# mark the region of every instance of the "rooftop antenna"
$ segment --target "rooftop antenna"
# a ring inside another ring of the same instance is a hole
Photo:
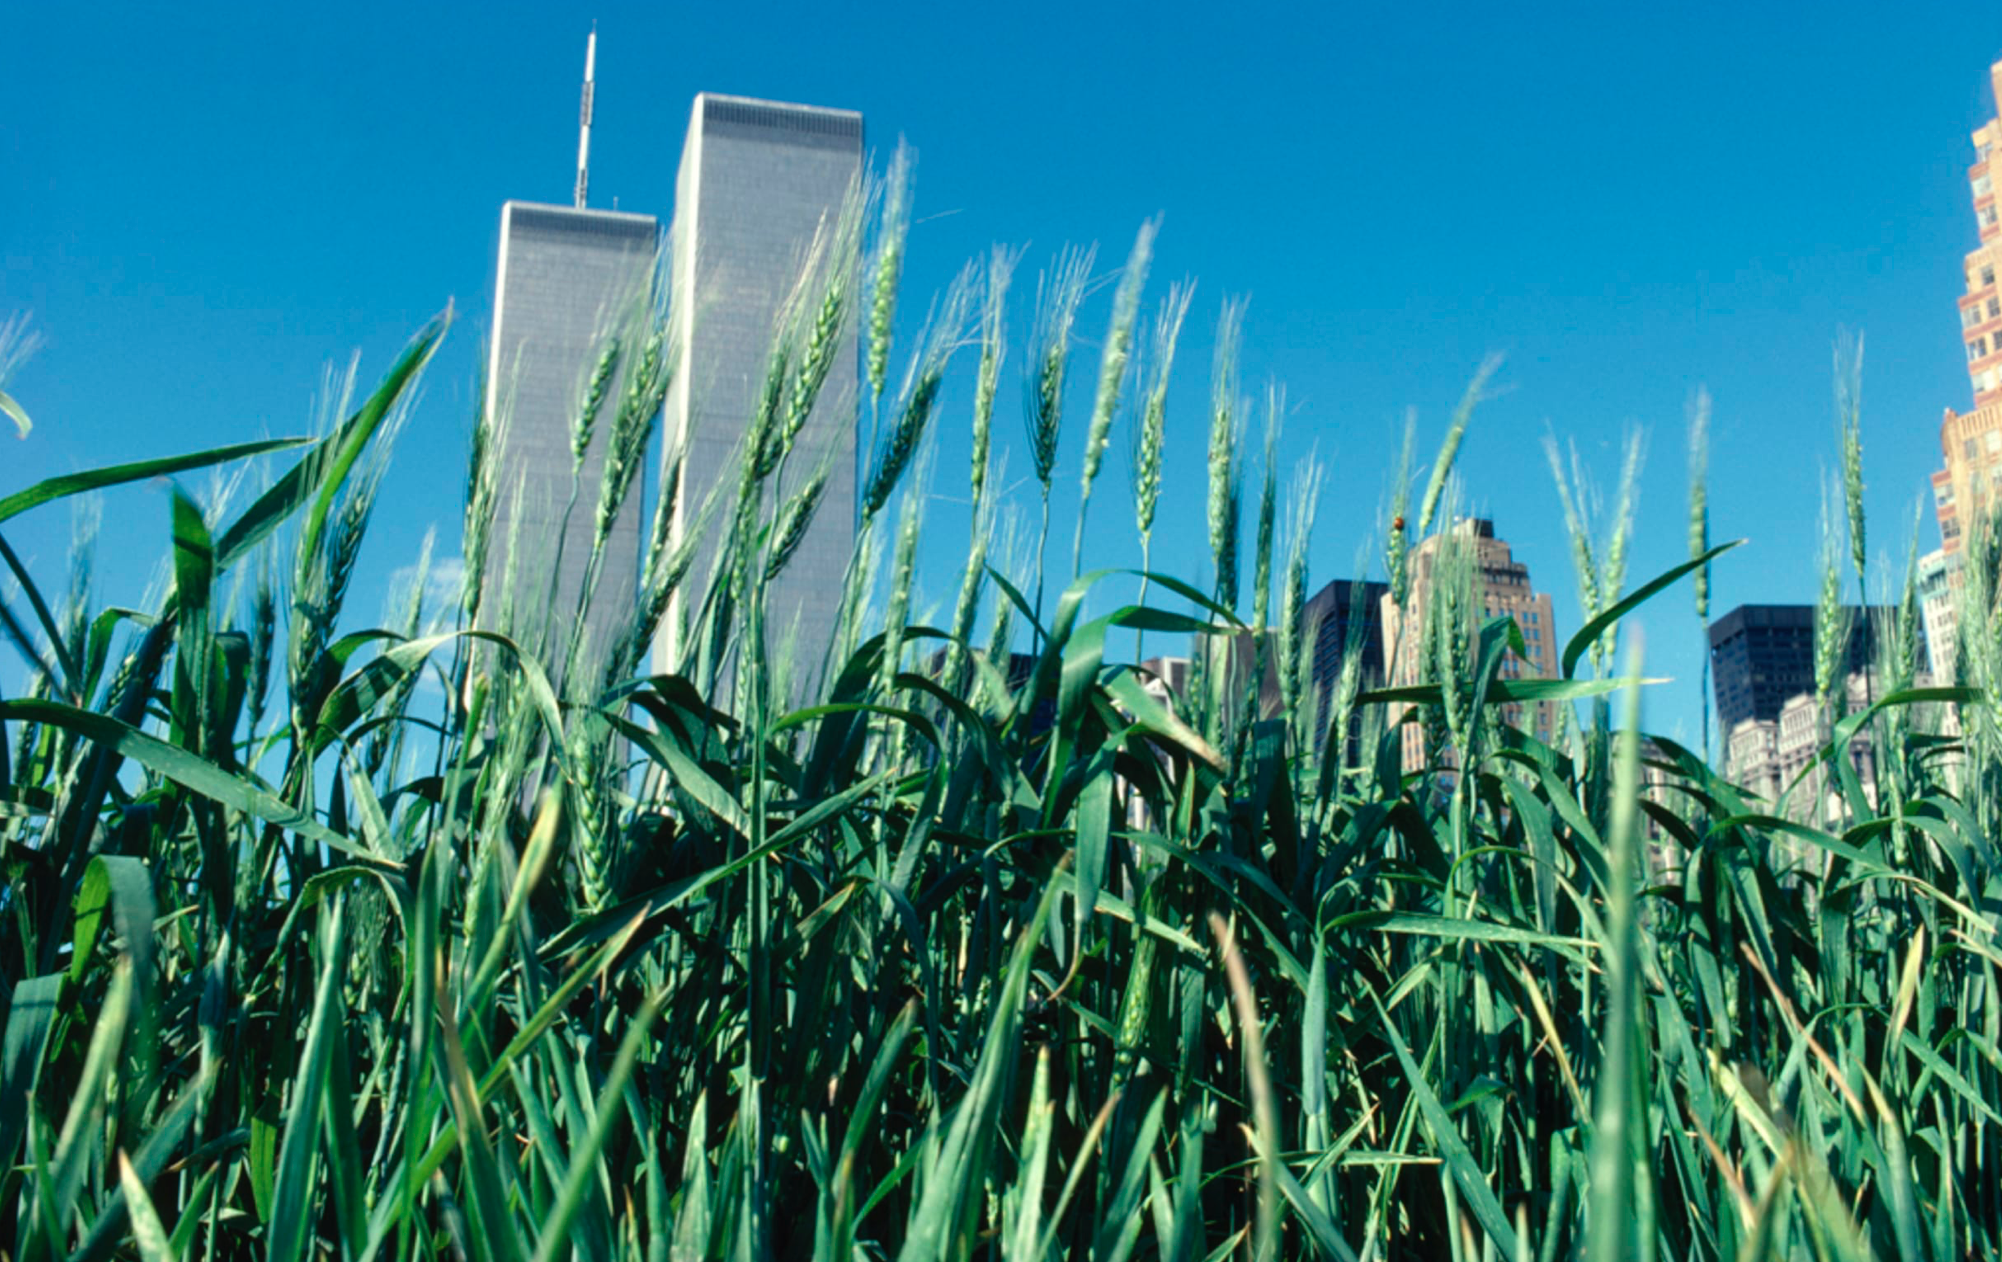
[[[596,32],[594,22],[587,44],[587,52],[580,111],[580,130],[574,202],[576,208],[583,209],[586,205],[588,189],[588,166],[591,128],[593,111]]]

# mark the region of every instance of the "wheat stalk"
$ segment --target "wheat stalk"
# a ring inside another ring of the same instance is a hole
[[[1400,609],[1405,606],[1410,594],[1409,555],[1410,545],[1408,517],[1413,465],[1415,457],[1416,409],[1407,409],[1402,444],[1391,486],[1390,516],[1385,537],[1385,561],[1390,595]]]
[[[1853,339],[1839,338],[1835,350],[1835,402],[1841,475],[1851,560],[1857,571],[1859,586],[1859,600],[1868,600],[1862,591],[1867,555],[1866,532],[1863,497],[1862,447],[1860,433],[1861,375],[1863,356],[1863,340],[1860,334]]]
[[[1859,607],[1868,608],[1866,523],[1863,494],[1864,488],[1860,424],[1863,339],[1860,332],[1852,342],[1839,336],[1835,348],[1835,398],[1840,466],[1851,560],[1856,572]],[[1866,706],[1874,700],[1874,682],[1866,670],[1864,681]]]
[[[1143,364],[1139,423],[1134,429],[1130,465],[1137,531],[1140,537],[1142,574],[1137,603],[1145,604],[1151,579],[1153,529],[1161,492],[1165,438],[1166,398],[1178,341],[1193,294],[1193,282],[1173,283],[1157,314],[1152,328],[1151,349]],[[1136,661],[1144,659],[1144,628],[1136,628]]]
[[[666,329],[657,327],[648,335],[637,363],[629,374],[621,401],[609,432],[599,494],[593,525],[592,550],[594,558],[602,552],[639,472],[675,369],[673,346]]]
[[[947,647],[946,668],[943,677],[947,689],[955,696],[966,696],[966,672],[974,621],[985,582],[988,551],[993,532],[995,508],[990,500],[976,505],[969,533],[968,556],[962,569],[960,587],[955,601]]]
[[[1713,402],[1706,388],[1699,387],[1692,397],[1687,411],[1689,506],[1688,546],[1690,559],[1694,560],[1709,551],[1710,539],[1707,490],[1709,463],[1709,429]],[[1697,616],[1707,627],[1710,583],[1710,564],[1704,563],[1693,576],[1693,592]]]
[[[1127,371],[1142,293],[1152,257],[1153,243],[1159,227],[1159,217],[1142,223],[1116,289],[1108,334],[1102,350],[1098,380],[1082,460],[1078,520],[1074,538],[1073,575],[1080,573],[1083,541],[1092,489],[1099,473]]]
[[[879,406],[886,385],[895,307],[909,225],[912,175],[915,154],[901,138],[891,160],[884,187],[873,259],[868,269],[870,277],[869,310],[866,357],[866,378],[873,408]]]
[[[1237,539],[1243,468],[1238,450],[1242,425],[1238,387],[1238,359],[1244,307],[1242,299],[1226,298],[1220,311],[1213,360],[1207,469],[1208,475],[1207,519],[1209,544],[1215,571],[1218,604],[1235,609],[1237,598]]]
[[[876,445],[862,499],[862,518],[865,523],[876,517],[886,505],[925,438],[952,355],[964,339],[965,324],[971,299],[974,273],[970,267],[961,270],[929,315],[920,346],[908,368],[895,420]]]
[[[33,427],[26,410],[6,391],[10,381],[18,371],[40,348],[44,339],[39,332],[30,328],[28,314],[22,311],[0,322],[0,413],[10,418],[16,426],[18,437],[26,440]]]
[[[1708,500],[1709,436],[1712,402],[1707,389],[1699,386],[1691,397],[1687,410],[1688,526],[1688,557],[1693,561],[1709,552],[1710,540]],[[1700,687],[1702,716],[1701,749],[1706,760],[1711,756],[1711,657],[1709,639],[1709,605],[1711,566],[1707,561],[1698,567],[1692,578],[1693,599],[1701,633],[1702,669]]]
[[[1324,473],[1320,460],[1312,453],[1295,468],[1287,499],[1288,516],[1285,561],[1281,603],[1278,658],[1285,716],[1296,733],[1312,731],[1311,719],[1302,713],[1302,701],[1308,690],[1314,636],[1305,619],[1311,539]]]
[[[1581,611],[1585,622],[1595,619],[1606,603],[1605,588],[1593,535],[1594,499],[1597,490],[1585,475],[1574,444],[1570,450],[1570,466],[1568,474],[1563,453],[1553,432],[1547,431],[1542,444],[1560,497],[1574,570],[1579,586]],[[1600,665],[1601,652],[1596,644],[1592,655],[1595,669]]]
[[[1844,679],[1851,628],[1848,609],[1841,600],[1843,547],[1842,530],[1835,505],[1840,496],[1839,485],[1824,485],[1821,515],[1821,539],[1818,562],[1820,581],[1815,617],[1813,668],[1816,695],[1824,714],[1830,714]]]
[[[1262,641],[1268,623],[1277,509],[1277,447],[1286,402],[1282,386],[1268,384],[1265,433],[1262,454],[1262,478],[1254,550],[1253,626]]]
[[[570,447],[573,463],[573,477],[581,472],[611,379],[621,360],[622,346],[618,336],[608,336],[602,340],[601,349],[588,375],[573,414],[570,430]]]
[[[971,498],[976,507],[984,501],[989,470],[993,406],[1006,351],[1005,326],[1006,298],[1020,252],[996,245],[989,253],[979,322],[980,354],[974,393],[970,482]]]
[[[777,578],[803,542],[823,496],[831,469],[825,463],[785,505],[775,520],[772,530],[773,541],[766,553],[765,580],[769,582]]]
[[[1502,361],[1500,355],[1489,355],[1479,366],[1449,420],[1448,427],[1420,506],[1418,532],[1421,538],[1430,530],[1441,494],[1452,471],[1469,422],[1475,408],[1489,396],[1487,389],[1488,383],[1499,369]]]
[[[901,665],[903,643],[909,618],[910,601],[915,578],[917,544],[923,517],[924,495],[915,490],[905,496],[893,551],[886,608],[878,691],[887,696],[893,690],[895,677]],[[898,725],[895,749],[900,753],[907,726]],[[920,484],[926,480],[922,469],[918,475]]]

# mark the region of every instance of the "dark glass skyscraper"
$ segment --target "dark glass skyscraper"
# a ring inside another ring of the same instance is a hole
[[[1709,634],[1716,707],[1722,732],[1728,737],[1734,726],[1748,719],[1776,720],[1788,699],[1815,690],[1814,667],[1815,607],[1807,605],[1740,605],[1712,623]],[[1850,637],[1843,673],[1865,670],[1873,658],[1876,626],[1891,613],[1887,606],[1873,606],[1866,609],[1850,608]]]
[[[793,288],[819,231],[831,230],[861,172],[863,124],[858,112],[703,94],[696,97],[678,172],[673,253],[677,299],[689,302],[677,326],[681,365],[664,404],[665,449],[684,453],[673,537],[694,527],[705,496],[720,483],[719,500],[732,495],[741,441],[765,370],[778,310]],[[811,416],[798,438],[780,495],[789,497],[827,461],[827,485],[807,537],[769,594],[768,617],[774,647],[794,638],[796,693],[810,690],[834,628],[843,577],[855,540],[857,375],[853,319]],[[710,546],[705,540],[700,560],[679,593],[657,647],[656,668],[667,669],[679,652],[680,621],[702,606],[709,577]]]

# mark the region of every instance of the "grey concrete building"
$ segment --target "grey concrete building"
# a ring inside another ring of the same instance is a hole
[[[660,230],[652,216],[509,201],[502,207],[495,304],[487,370],[487,414],[501,419],[500,482],[479,622],[543,647],[543,658],[561,670],[592,549],[595,516],[612,418],[616,411],[624,372],[611,379],[581,469],[575,471],[576,505],[563,525],[573,486],[572,430],[607,340],[622,333],[631,346],[630,325],[649,298]],[[632,626],[642,530],[642,496],[636,486],[613,521],[584,627],[584,660],[599,660]]]
[[[696,524],[704,498],[716,487],[724,500],[734,493],[740,446],[767,360],[778,310],[792,289],[822,227],[831,230],[863,167],[863,122],[860,113],[704,93],[696,97],[678,172],[672,253],[677,293],[690,301],[679,326],[681,368],[665,400],[664,449],[684,453],[672,532],[677,541]],[[770,592],[769,629],[775,650],[790,638],[795,644],[795,698],[815,689],[822,658],[834,629],[843,578],[855,542],[857,367],[853,319],[812,415],[798,438],[780,494],[790,495],[827,460],[830,471],[823,499],[803,544]],[[656,647],[656,668],[668,669],[680,656],[686,623],[703,604],[710,578],[710,543],[704,541],[701,557],[678,595]]]

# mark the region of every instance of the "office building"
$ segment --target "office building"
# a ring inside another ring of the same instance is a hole
[[[1956,680],[1958,600],[1962,555],[1940,549],[1927,554],[1918,563],[1917,586],[1929,671],[1936,680],[1948,683]]]
[[[740,447],[768,361],[777,315],[807,261],[818,233],[831,231],[862,170],[863,119],[856,112],[704,94],[695,100],[677,178],[672,258],[677,294],[690,297],[679,328],[681,369],[665,401],[665,449],[683,456],[672,531],[677,542],[697,526],[703,501],[715,487],[725,501],[735,493]],[[773,651],[791,640],[795,699],[813,693],[836,621],[843,580],[854,547],[856,511],[856,321],[851,319],[813,412],[798,437],[779,496],[791,495],[825,465],[827,484],[805,540],[769,592],[768,625]],[[658,669],[673,669],[710,582],[710,544],[704,541],[700,558],[677,597],[655,651]]]
[[[1752,719],[1775,721],[1786,703],[1797,695],[1814,692],[1815,607],[1810,605],[1741,605],[1712,623],[1709,632],[1714,693],[1720,728],[1728,736],[1737,724]],[[1864,670],[1873,660],[1877,627],[1888,619],[1892,611],[1883,605],[1849,609],[1850,636],[1844,670],[1847,674]]]
[[[1357,686],[1360,691],[1380,687],[1385,679],[1383,624],[1379,609],[1389,590],[1383,582],[1338,579],[1325,585],[1305,603],[1305,621],[1313,636],[1311,676],[1315,704],[1317,752],[1325,743],[1334,694],[1344,668],[1352,633],[1359,656]],[[1353,712],[1349,720],[1350,762],[1360,757],[1358,742],[1362,716]]]
[[[1773,717],[1751,717],[1727,728],[1725,777],[1792,820],[1838,830],[1848,821],[1840,783],[1820,759],[1821,750],[1831,741],[1839,715],[1808,691],[1787,698]],[[1867,723],[1855,731],[1845,752],[1866,800],[1874,807],[1878,794],[1875,728]],[[1846,674],[1842,684],[1842,714],[1857,714],[1883,693],[1885,685],[1881,674],[1858,670]],[[1907,708],[1904,713],[1917,730],[1941,734],[1958,731],[1952,708],[1929,703]],[[1793,848],[1803,857],[1821,861],[1823,853],[1796,844]],[[1915,687],[1931,686],[1934,677],[1923,671],[1912,681]]]
[[[611,424],[623,388],[624,362],[609,383],[581,468],[575,468],[571,437],[595,367],[609,339],[624,334],[629,345],[631,323],[647,301],[659,227],[652,216],[510,201],[502,207],[497,285],[486,382],[488,415],[502,418],[498,456],[501,481],[488,552],[481,621],[501,630],[498,601],[506,601],[508,632],[546,645],[545,658],[555,669],[562,665],[592,550],[594,523]],[[642,528],[642,495],[628,494],[608,534],[584,628],[583,656],[596,660],[631,631]],[[572,492],[574,470],[577,503],[564,521]]]
[[[2002,267],[2002,225],[1998,225],[1997,179],[2002,177],[2002,121],[1992,117],[1971,135],[1976,158],[1967,173],[1980,244],[1964,260],[1965,293],[1957,302],[1974,405],[1966,414],[1946,409],[1941,428],[1943,468],[1931,476],[1944,553],[1958,552],[1971,531],[1984,528],[2002,506],[2002,340],[2002,289],[1998,289],[1998,267]],[[1991,66],[1991,91],[2002,104],[2002,61]]]
[[[1408,559],[1411,583],[1408,604],[1401,610],[1387,591],[1379,598],[1383,647],[1391,679],[1398,683],[1414,683],[1438,677],[1433,664],[1423,660],[1423,631],[1434,599],[1442,562],[1453,548],[1469,549],[1478,606],[1474,627],[1489,617],[1511,616],[1522,633],[1526,656],[1507,650],[1498,675],[1502,678],[1555,678],[1558,673],[1558,642],[1550,596],[1533,589],[1527,565],[1514,559],[1509,544],[1495,536],[1492,520],[1465,516],[1413,548]],[[1557,711],[1553,703],[1502,705],[1501,719],[1548,742],[1554,735]],[[1410,724],[1403,731],[1403,763],[1408,770],[1425,766],[1424,732],[1419,724]],[[1402,712],[1389,715],[1394,723]]]
[[[624,389],[626,356],[615,359],[580,463],[572,439],[601,361],[614,342],[629,349],[644,336],[651,311],[659,228],[653,216],[585,208],[595,55],[595,32],[587,49],[577,175],[571,207],[508,200],[501,212],[494,311],[486,376],[485,412],[497,422],[499,479],[482,580],[479,622],[537,651],[557,679],[575,642],[581,662],[597,663],[632,634],[643,498],[636,486],[626,495],[602,542],[592,599],[578,629],[576,615],[594,548],[595,520],[613,417]]]

